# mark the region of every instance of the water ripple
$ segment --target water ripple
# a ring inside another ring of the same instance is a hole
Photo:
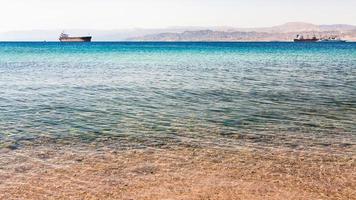
[[[291,43],[151,43],[95,43],[84,45],[65,45],[54,43],[0,43],[0,143],[15,142],[41,137],[79,139],[84,142],[96,140],[106,137],[131,137],[143,143],[161,143],[167,140],[179,141],[187,139],[200,142],[239,144],[251,143],[260,145],[313,146],[328,146],[336,144],[353,147],[355,143],[356,121],[356,43],[301,46]]]

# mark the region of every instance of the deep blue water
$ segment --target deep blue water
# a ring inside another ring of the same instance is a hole
[[[356,138],[356,43],[315,43],[311,44],[291,43],[147,43],[114,43],[0,43],[0,144],[8,142],[17,143],[23,140],[35,140],[42,137],[93,142],[105,138],[122,138],[129,137],[142,143],[187,142],[238,145],[280,145],[294,147],[329,146],[354,147]]]

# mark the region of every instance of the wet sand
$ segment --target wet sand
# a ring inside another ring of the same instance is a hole
[[[103,146],[85,145],[80,146],[51,144],[47,145],[30,146],[13,150],[6,148],[0,149],[0,199],[127,199],[142,199],[146,200],[167,199],[174,200],[191,199],[196,200],[219,199],[353,199],[356,195],[356,170],[354,154],[341,154],[325,151],[310,151],[268,148],[259,150],[252,148],[227,149],[210,147],[185,147],[181,146],[161,147],[150,147],[139,149],[114,149]]]

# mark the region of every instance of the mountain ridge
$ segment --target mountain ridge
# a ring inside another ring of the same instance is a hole
[[[324,36],[337,35],[350,41],[356,41],[356,26],[344,24],[318,25],[302,22],[289,22],[284,24],[270,27],[254,28],[236,28],[228,30],[213,30],[209,29],[194,31],[186,31],[179,33],[163,33],[147,35],[143,37],[129,38],[132,41],[292,41],[297,34],[309,35]]]
[[[284,24],[275,26],[267,27],[244,28],[225,26],[206,27],[202,26],[180,26],[158,29],[148,29],[140,28],[108,30],[82,29],[64,29],[71,35],[87,35],[89,34],[93,36],[93,41],[289,41],[297,34],[314,34],[318,35],[331,34],[336,34],[341,36],[345,39],[352,41],[356,41],[356,25],[340,24],[330,24],[316,25],[311,23],[301,22],[289,22]],[[21,31],[12,31],[0,33],[0,41],[58,41],[58,35],[64,30],[60,29],[55,30],[43,30]]]

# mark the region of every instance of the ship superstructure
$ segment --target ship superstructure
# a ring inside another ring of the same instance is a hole
[[[319,40],[319,42],[346,42],[346,40],[343,40],[338,36],[333,35],[333,36],[324,37]]]

